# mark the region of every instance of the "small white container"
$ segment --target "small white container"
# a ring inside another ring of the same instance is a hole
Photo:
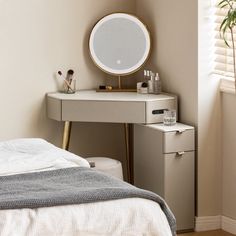
[[[137,83],[137,93],[143,94],[147,94],[148,92],[148,84],[145,82],[141,82]],[[146,84],[146,86],[145,87],[142,85]]]
[[[137,93],[141,93],[141,89],[142,85],[143,82],[138,82],[137,85]]]
[[[140,93],[143,94],[148,94],[148,87],[141,87],[140,89]]]

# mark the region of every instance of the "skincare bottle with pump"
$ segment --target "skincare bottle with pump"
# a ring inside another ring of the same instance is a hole
[[[160,94],[162,91],[162,87],[160,78],[158,73],[156,73],[154,81],[154,94]]]
[[[144,70],[144,81],[148,80],[147,79],[147,70]]]
[[[144,70],[144,82],[148,82],[150,75],[150,71],[148,70]]]
[[[147,84],[150,77],[150,71],[148,70],[146,70],[146,77],[145,82],[147,82]]]

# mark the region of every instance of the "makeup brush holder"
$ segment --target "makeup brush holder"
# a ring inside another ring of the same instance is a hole
[[[69,81],[65,80],[63,84],[63,93],[70,94],[74,94],[76,91],[76,80],[74,79],[71,81]]]

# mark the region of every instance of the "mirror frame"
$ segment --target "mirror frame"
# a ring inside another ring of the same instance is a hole
[[[132,74],[136,72],[146,63],[149,58],[151,50],[151,36],[149,31],[146,25],[136,16],[130,14],[124,13],[114,13],[107,15],[99,20],[95,25],[92,30],[89,39],[89,48],[90,56],[94,63],[99,69],[108,74],[118,76],[124,76]],[[96,54],[93,47],[94,38],[95,34],[101,25],[111,19],[118,18],[122,17],[123,18],[128,19],[136,23],[142,30],[145,36],[146,42],[146,49],[145,53],[138,63],[132,67],[128,69],[122,70],[116,70],[108,67],[101,62],[96,55]]]

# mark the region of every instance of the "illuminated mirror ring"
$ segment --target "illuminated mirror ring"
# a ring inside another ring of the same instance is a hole
[[[121,76],[132,74],[142,67],[143,64],[147,61],[150,51],[151,47],[151,43],[150,34],[148,30],[144,24],[136,17],[132,15],[123,13],[116,13],[104,17],[95,25],[91,33],[89,41],[89,45],[90,53],[91,57],[94,62],[100,69],[109,74]]]

